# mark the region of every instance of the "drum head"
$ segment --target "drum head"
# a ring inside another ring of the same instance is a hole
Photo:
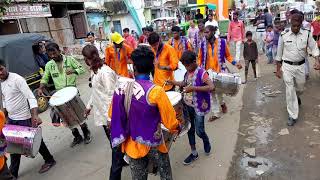
[[[67,87],[60,90],[53,94],[49,101],[50,106],[59,106],[64,104],[68,102],[74,98],[78,93],[78,91],[76,87]]]
[[[177,81],[183,81],[184,79],[185,74],[187,71],[184,65],[179,61],[178,68],[175,72],[174,70],[174,79]]]
[[[172,105],[174,106],[179,103],[179,102],[182,98],[182,97],[181,93],[173,91],[170,91],[166,92],[166,93]]]
[[[35,133],[33,141],[33,145],[31,151],[32,155],[31,153],[31,157],[35,157],[39,151],[41,143],[42,137],[42,130],[43,129],[39,128],[38,129]]]

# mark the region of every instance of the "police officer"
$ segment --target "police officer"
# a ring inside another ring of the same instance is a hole
[[[304,89],[304,85],[306,80],[305,71],[305,58],[307,54],[307,48],[309,47],[311,51],[313,56],[316,58],[316,62],[314,68],[318,70],[320,69],[319,58],[319,50],[316,43],[312,37],[309,31],[302,28],[303,17],[300,13],[296,13],[291,16],[291,29],[287,29],[281,33],[279,40],[277,57],[275,58],[277,62],[277,69],[276,76],[281,79],[281,69],[283,73],[283,77],[286,87],[286,95],[287,109],[289,116],[287,126],[292,126],[298,121],[299,106],[301,103],[300,96]]]

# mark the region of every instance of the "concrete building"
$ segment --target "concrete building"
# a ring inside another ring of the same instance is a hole
[[[25,33],[39,33],[44,34],[53,39],[59,44],[64,47],[68,47],[72,45],[76,42],[76,39],[80,39],[85,37],[88,30],[88,24],[86,18],[86,13],[84,7],[84,0],[45,0],[38,3],[30,4],[23,0],[16,0],[8,7],[7,12],[3,17],[4,21],[0,23],[0,35],[8,34]]]
[[[145,0],[145,9],[144,13],[146,18],[147,25],[152,19],[154,19],[162,17],[175,17],[176,15],[176,8],[178,4],[178,1],[176,0]]]

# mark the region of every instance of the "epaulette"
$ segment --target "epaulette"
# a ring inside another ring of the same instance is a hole
[[[309,29],[303,28],[303,27],[300,29],[305,30],[311,32],[311,30]]]
[[[289,32],[290,30],[289,29],[285,29],[282,33],[281,31],[281,36]]]

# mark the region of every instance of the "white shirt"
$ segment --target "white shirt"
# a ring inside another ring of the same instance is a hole
[[[37,101],[34,95],[27,84],[25,79],[19,75],[15,73],[9,73],[8,77],[5,81],[1,82],[1,87],[3,98],[3,107],[7,110],[9,118],[13,120],[26,120],[31,118],[31,114],[30,109],[36,108],[38,107],[37,102]]]
[[[85,43],[84,46],[89,45],[93,45],[98,49],[99,55],[102,59],[105,55],[105,48],[104,44],[101,43],[103,42],[100,43],[96,41],[95,40],[93,44],[89,42]]]
[[[93,116],[94,116],[95,124],[98,126],[107,125],[107,121],[109,117],[108,115],[108,111],[111,103],[114,91],[116,87],[117,81],[117,76],[115,72],[108,66],[107,65],[103,65],[97,72],[97,74],[95,74],[91,70],[91,75],[92,91],[90,99],[87,105],[88,109],[92,108]]]
[[[311,51],[313,56],[315,57],[319,56],[319,50],[317,45],[311,34],[308,30],[301,29],[298,34],[294,34],[291,30],[288,29],[281,33],[281,34],[279,38],[278,46],[277,55],[275,59],[278,61],[287,60],[285,61],[298,62],[304,60],[307,55],[307,47],[309,47]]]
[[[205,23],[205,27],[209,26],[209,25],[213,26],[218,27],[218,22],[214,20],[210,21],[209,20]]]
[[[215,36],[216,38],[219,37],[220,34],[218,22],[215,20],[209,21],[209,20],[205,23],[205,27],[209,26],[210,25],[216,27],[217,27],[217,32],[216,30]]]

